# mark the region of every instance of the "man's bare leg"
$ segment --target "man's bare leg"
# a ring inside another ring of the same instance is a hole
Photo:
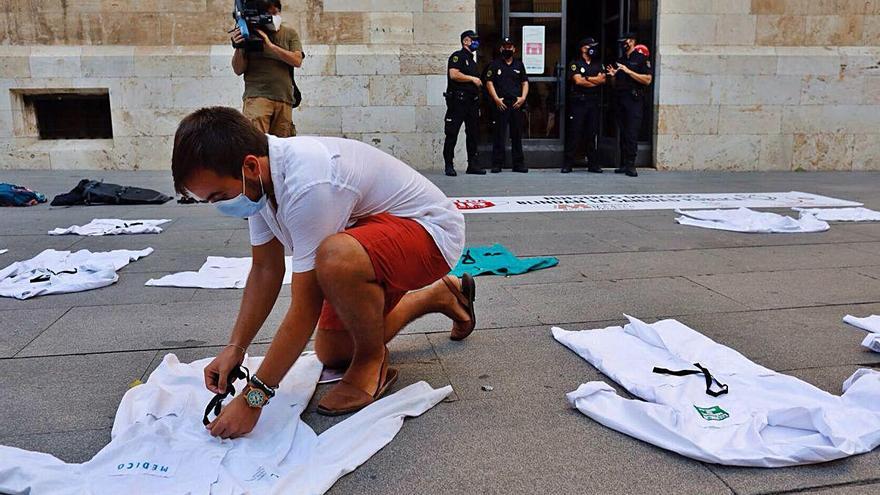
[[[454,321],[465,321],[469,319],[469,314],[461,305],[442,280],[438,280],[426,288],[407,293],[389,314],[385,316],[384,331],[384,343],[388,343],[408,324],[425,315],[433,313],[442,313]],[[316,334],[315,345],[316,354],[326,367],[341,369],[347,368],[352,358],[354,348],[354,344],[348,332],[337,330],[319,329]],[[456,286],[460,286],[460,279],[453,277],[453,282]]]
[[[319,247],[316,260],[316,275],[326,300],[331,304],[345,328],[345,333],[352,343],[352,355],[350,364],[344,376],[345,381],[371,395],[375,394],[379,385],[381,369],[385,357],[384,320],[384,291],[377,282],[370,258],[365,250],[355,238],[345,234],[336,234],[326,239]]]

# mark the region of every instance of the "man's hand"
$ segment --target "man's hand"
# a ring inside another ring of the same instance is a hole
[[[614,77],[620,68],[621,66],[610,65],[606,67],[607,71],[607,74],[611,76],[612,77]]]
[[[504,102],[502,98],[496,98],[494,101],[497,107],[500,111],[506,111],[507,107]]]
[[[483,83],[481,79],[477,77],[473,77],[472,80],[472,81],[478,88],[482,88],[483,84]]]
[[[269,38],[267,34],[262,30],[260,29],[256,29],[256,31],[262,38],[264,42],[266,48],[274,51],[276,47]]]
[[[606,81],[606,74],[604,73],[600,73],[594,77],[598,80],[594,81],[597,84],[604,84]]]
[[[262,409],[248,406],[242,393],[229,402],[221,411],[220,415],[205,427],[212,436],[224,438],[238,438],[252,431],[259,419]]]
[[[515,109],[519,109],[523,106],[526,101],[526,98],[522,96],[519,96],[513,105],[514,110]]]
[[[232,36],[231,39],[233,43],[233,44],[237,45],[243,43],[244,43],[245,40],[241,33],[240,28],[236,26],[232,32]]]
[[[216,394],[225,392],[227,385],[227,379],[231,370],[243,363],[244,353],[241,349],[231,345],[224,348],[213,361],[205,367],[204,372],[206,388],[210,391]]]

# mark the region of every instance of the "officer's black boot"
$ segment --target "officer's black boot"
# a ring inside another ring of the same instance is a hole
[[[498,173],[502,172],[502,166],[500,165],[493,165],[493,166],[490,171],[492,173]]]
[[[524,165],[514,165],[512,169],[513,172],[522,173],[528,173],[528,168]]]
[[[616,168],[614,171],[615,174],[623,174],[627,171],[626,170],[623,166]]]
[[[453,177],[457,176],[457,172],[455,170],[453,166],[446,165],[445,170],[445,175],[448,176]]]
[[[589,166],[588,167],[588,172],[600,174],[604,172],[602,168],[598,166],[591,165]]]
[[[626,176],[631,177],[638,177],[638,174],[635,167],[631,166],[627,168],[626,167],[625,172],[624,172]]]
[[[565,174],[573,172],[572,171],[572,167],[569,165],[564,165],[561,170],[561,173]]]
[[[470,166],[469,165],[465,172],[466,174],[475,175],[484,175],[487,173],[485,170]]]

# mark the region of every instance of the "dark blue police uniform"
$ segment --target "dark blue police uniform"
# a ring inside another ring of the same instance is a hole
[[[616,117],[619,130],[621,160],[620,167],[616,172],[626,172],[630,175],[636,175],[635,166],[639,131],[641,127],[644,111],[644,102],[647,86],[636,81],[621,70],[616,73],[614,89]],[[651,74],[652,70],[648,57],[638,51],[634,50],[629,55],[625,54],[617,61],[618,65],[625,65],[634,72],[638,74]]]
[[[525,105],[515,109],[514,104],[523,94],[523,84],[528,81],[525,67],[521,60],[513,58],[507,61],[502,58],[496,58],[489,66],[486,72],[485,81],[493,84],[496,94],[504,103],[507,109],[501,110],[493,103],[493,139],[492,172],[500,172],[505,162],[505,131],[509,129],[513,170],[519,172],[527,172],[524,162],[524,156],[522,142],[522,130]]]

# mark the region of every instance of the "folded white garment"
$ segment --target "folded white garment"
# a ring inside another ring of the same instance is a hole
[[[863,318],[847,315],[843,319],[844,322],[869,332],[860,344],[865,347],[875,352],[880,352],[880,315],[873,315]]]
[[[649,324],[628,316],[628,325],[573,332],[553,327],[553,336],[639,399],[622,398],[612,387],[601,381],[585,383],[567,395],[571,405],[596,421],[612,429],[652,444],[704,462],[738,466],[777,467],[824,462],[870,451],[880,444],[880,371],[862,368],[844,382],[842,396],[832,395],[792,376],[785,375],[754,363],[734,350],[719,344],[676,320],[665,320]]]
[[[698,210],[674,210],[682,216],[675,219],[679,224],[712,229],[748,233],[807,233],[827,231],[830,227],[826,222],[821,221],[810,215],[804,215],[798,219],[767,212],[760,212],[745,208],[736,209]]]
[[[840,222],[873,222],[880,221],[880,212],[862,207],[824,208],[803,208],[795,207],[794,210],[799,212],[801,217],[808,215],[813,215],[816,219],[827,222],[831,221]]]
[[[74,225],[67,228],[57,228],[48,232],[49,235],[63,235],[72,234],[84,236],[97,236],[131,234],[156,234],[161,233],[163,229],[158,226],[172,221],[170,219],[144,220],[98,219],[94,219],[87,224],[80,226]]]
[[[157,279],[150,279],[144,285],[149,286],[182,287],[191,288],[222,289],[236,288],[240,289],[245,287],[253,259],[249,257],[235,258],[208,256],[206,261],[198,271],[181,272],[167,275]],[[283,280],[283,284],[290,284],[292,275],[292,257],[288,256],[285,259],[285,274]]]
[[[128,264],[152,253],[152,247],[140,251],[120,250],[93,253],[87,250],[81,250],[73,253],[69,251],[46,250],[31,259],[13,263],[0,271],[0,297],[12,297],[18,299],[26,299],[42,295],[85,291],[111,285],[118,280],[117,271]]]
[[[0,249],[0,255],[4,254],[9,251],[7,250],[9,249]]]
[[[211,436],[202,424],[204,409],[213,396],[204,386],[203,370],[210,358],[184,365],[170,353],[144,384],[129,390],[120,403],[111,433],[111,442],[84,464],[67,464],[51,455],[0,446],[0,493],[69,495],[92,494],[234,495],[279,493],[312,495],[324,493],[341,477],[354,470],[392,440],[401,428],[405,417],[420,416],[451,393],[451,386],[435,389],[424,382],[415,383],[374,403],[318,435],[299,417],[311,401],[322,366],[313,353],[302,356],[281,382],[275,396],[263,410],[254,430],[242,438],[222,440]],[[243,364],[253,372],[258,368],[262,358],[246,357]],[[235,384],[239,392],[244,385],[244,379]]]

